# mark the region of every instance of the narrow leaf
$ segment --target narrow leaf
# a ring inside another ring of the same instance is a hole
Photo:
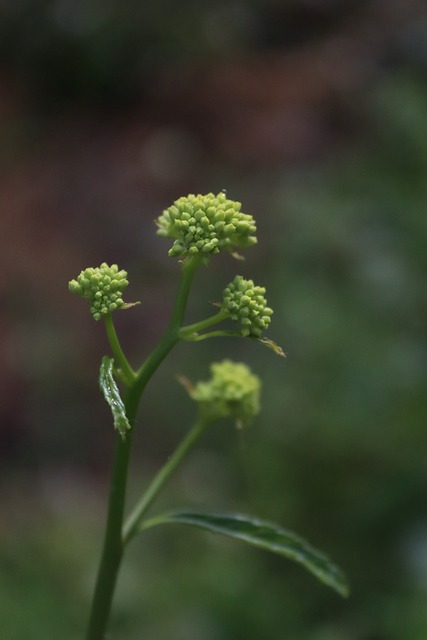
[[[142,526],[143,529],[159,524],[168,523],[179,523],[198,527],[217,534],[221,534],[232,538],[242,540],[248,543],[283,556],[302,565],[322,582],[335,590],[344,597],[348,595],[349,589],[346,579],[342,571],[323,554],[297,535],[269,522],[238,514],[230,514],[216,513],[212,514],[180,511],[176,511],[147,520]]]
[[[278,355],[282,357],[286,357],[286,355],[282,348],[275,342],[267,337],[264,336],[259,338],[255,338],[255,341],[256,340],[267,347],[271,349]]]
[[[124,404],[120,396],[119,390],[113,376],[114,359],[104,356],[101,363],[99,378],[99,385],[104,397],[111,409],[113,417],[115,430],[116,428],[124,440],[128,429],[132,428],[127,418]]]

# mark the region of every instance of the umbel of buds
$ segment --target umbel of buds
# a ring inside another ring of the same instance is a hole
[[[169,255],[183,258],[200,253],[206,258],[220,252],[223,248],[231,251],[236,248],[241,249],[249,247],[257,242],[255,221],[252,216],[241,212],[241,203],[228,199],[223,191],[218,194],[196,195],[191,194],[186,197],[182,197],[175,201],[157,220],[158,229],[157,234],[174,240],[173,246],[169,251]]]
[[[235,420],[238,426],[246,426],[260,411],[260,395],[261,383],[259,378],[251,372],[248,366],[242,363],[236,363],[227,359],[221,362],[211,364],[211,378],[207,381],[203,381],[188,389],[191,397],[199,403],[202,414],[212,420],[229,417]]]
[[[222,309],[228,312],[232,320],[240,322],[241,326],[241,332],[244,337],[249,336],[260,337],[268,327],[271,321],[271,317],[273,310],[267,306],[267,301],[265,297],[266,288],[259,286],[255,286],[253,281],[245,279],[239,275],[223,290],[223,296]]]
[[[81,272],[79,276],[69,282],[69,290],[74,293],[88,300],[90,306],[90,310],[95,320],[97,320],[115,310],[126,306],[122,297],[124,289],[128,286],[127,272],[119,269],[116,263],[110,266],[105,262],[96,268],[88,268]]]

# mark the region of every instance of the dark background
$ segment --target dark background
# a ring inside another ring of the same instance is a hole
[[[135,366],[149,352],[166,326],[180,268],[167,254],[168,242],[155,236],[154,219],[175,199],[190,192],[226,191],[257,219],[259,243],[240,264],[227,255],[218,256],[196,277],[187,321],[201,319],[238,271],[264,285],[275,313],[269,334],[288,352],[285,362],[253,342],[225,340],[180,345],[151,382],[140,414],[129,488],[132,497],[166,458],[191,423],[194,409],[174,378],[179,372],[195,380],[207,377],[210,360],[228,357],[246,361],[263,379],[263,411],[252,427],[241,434],[225,423],[214,426],[177,475],[162,500],[162,505],[234,510],[258,515],[299,532],[328,553],[345,569],[353,589],[346,602],[287,560],[194,530],[159,528],[133,543],[123,567],[112,619],[111,639],[236,640],[424,640],[427,636],[427,392],[426,268],[427,264],[427,13],[424,1],[276,0],[181,2],[0,0],[0,327],[1,502],[0,515],[0,624],[5,640],[49,639],[76,640],[82,638],[99,551],[114,437],[108,410],[97,390],[99,359],[108,351],[102,325],[92,321],[84,304],[67,292],[67,282],[87,266],[116,262],[130,273],[127,300],[141,300],[141,305],[116,317],[118,330]]]

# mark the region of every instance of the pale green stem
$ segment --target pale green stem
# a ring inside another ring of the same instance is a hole
[[[212,326],[224,320],[229,317],[229,312],[223,309],[222,308],[219,312],[202,321],[189,325],[182,327],[179,332],[180,339],[195,339],[191,336],[193,336],[199,332]]]
[[[136,375],[125,356],[117,336],[115,328],[111,314],[109,313],[104,316],[105,327],[110,346],[112,350],[115,360],[121,371],[123,379],[127,386],[130,386],[135,379]]]
[[[154,478],[141,498],[127,519],[123,528],[123,544],[126,545],[135,535],[140,527],[143,517],[150,507],[153,502],[179,465],[203,433],[210,422],[205,419],[199,419],[185,437],[172,455]]]
[[[141,532],[158,525],[170,523],[170,521],[167,516],[166,514],[161,514],[150,518],[142,522],[139,529]]]
[[[200,334],[192,334],[185,339],[197,342],[203,340],[214,337],[245,337],[241,333],[237,331],[227,330],[217,330],[209,332]]]

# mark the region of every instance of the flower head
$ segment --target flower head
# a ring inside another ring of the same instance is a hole
[[[241,203],[228,199],[223,191],[218,194],[196,195],[191,194],[186,197],[182,197],[175,201],[157,220],[158,230],[158,235],[174,239],[173,247],[168,251],[170,256],[185,257],[200,253],[207,258],[223,249],[229,250],[246,248],[256,243],[256,225],[252,216],[241,212]]]
[[[70,291],[88,300],[90,306],[90,310],[95,320],[99,320],[102,317],[115,310],[126,306],[122,297],[124,289],[128,286],[127,272],[119,269],[116,263],[110,266],[105,262],[96,268],[88,268],[82,271],[77,278],[70,281],[68,286]]]
[[[189,389],[190,396],[199,403],[202,411],[212,420],[227,417],[235,419],[238,426],[246,426],[260,411],[260,395],[261,383],[259,378],[251,372],[248,366],[242,363],[236,363],[226,359],[222,362],[214,363],[210,367],[212,375],[210,380],[198,383]]]
[[[267,306],[267,301],[265,297],[265,287],[255,286],[253,281],[245,279],[239,275],[223,290],[223,297],[222,308],[228,312],[232,320],[240,322],[241,326],[241,332],[243,336],[249,336],[260,337],[270,323],[273,310]]]

